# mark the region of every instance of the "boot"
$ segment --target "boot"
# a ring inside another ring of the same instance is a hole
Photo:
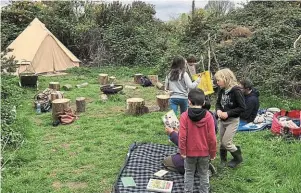
[[[231,152],[231,154],[233,157],[233,158],[228,164],[229,167],[234,168],[243,161],[241,153],[241,150],[239,146],[237,146],[237,150],[235,152]]]
[[[220,165],[221,167],[225,167],[227,164],[227,150],[225,149],[220,148],[220,158],[221,160]]]

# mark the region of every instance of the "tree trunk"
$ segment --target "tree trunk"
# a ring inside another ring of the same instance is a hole
[[[58,116],[60,113],[64,113],[64,111],[70,109],[70,99],[62,98],[64,99],[57,99],[53,101],[52,102],[52,113],[53,121],[57,121],[58,120]]]
[[[55,90],[55,91],[59,91],[60,90],[60,86],[59,82],[50,82],[49,84],[49,88]]]
[[[155,84],[158,89],[160,90],[164,90],[164,85],[162,83],[158,82]]]
[[[157,100],[157,103],[160,108],[160,111],[165,111],[169,109],[169,97],[170,99],[169,95],[158,95],[156,96]]]
[[[108,84],[108,74],[99,74],[98,80],[100,85],[104,85]]]
[[[158,75],[148,75],[148,77],[151,81],[154,86],[158,81]]]
[[[72,85],[70,84],[65,84],[62,88],[63,90],[70,91],[72,89]]]
[[[128,99],[127,100],[127,109],[126,109],[128,114],[135,115],[141,115],[145,113],[148,113],[149,111],[147,107],[146,108],[144,99],[140,98],[130,98]]]
[[[76,100],[76,112],[80,113],[81,112],[85,112],[86,103],[85,102],[85,97],[77,97]]]
[[[57,99],[59,99],[64,98],[63,93],[59,91],[55,91],[51,93],[51,95],[50,100],[53,101]]]
[[[141,84],[141,76],[142,78],[143,74],[135,74],[134,77],[134,82],[137,84]]]

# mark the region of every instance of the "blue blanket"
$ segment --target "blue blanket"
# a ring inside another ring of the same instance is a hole
[[[247,131],[251,132],[264,130],[270,128],[271,128],[271,122],[258,123],[256,124],[252,122],[251,123],[247,123],[243,121],[240,121],[239,127],[238,127],[237,131]]]

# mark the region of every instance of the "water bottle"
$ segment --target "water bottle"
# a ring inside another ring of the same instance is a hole
[[[41,114],[41,107],[40,103],[37,103],[36,108],[36,112],[37,114]]]

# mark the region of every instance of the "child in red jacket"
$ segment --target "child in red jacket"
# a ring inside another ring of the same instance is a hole
[[[208,172],[209,166],[209,159],[215,159],[216,153],[216,143],[215,127],[214,120],[210,112],[202,108],[205,100],[205,96],[203,91],[199,89],[192,89],[188,95],[189,109],[181,115],[180,121],[179,140],[179,147],[181,156],[185,159],[184,164],[185,169],[184,182],[184,192],[193,192],[194,175],[196,170],[199,174],[200,178],[200,191],[205,193],[209,192],[209,176]]]

